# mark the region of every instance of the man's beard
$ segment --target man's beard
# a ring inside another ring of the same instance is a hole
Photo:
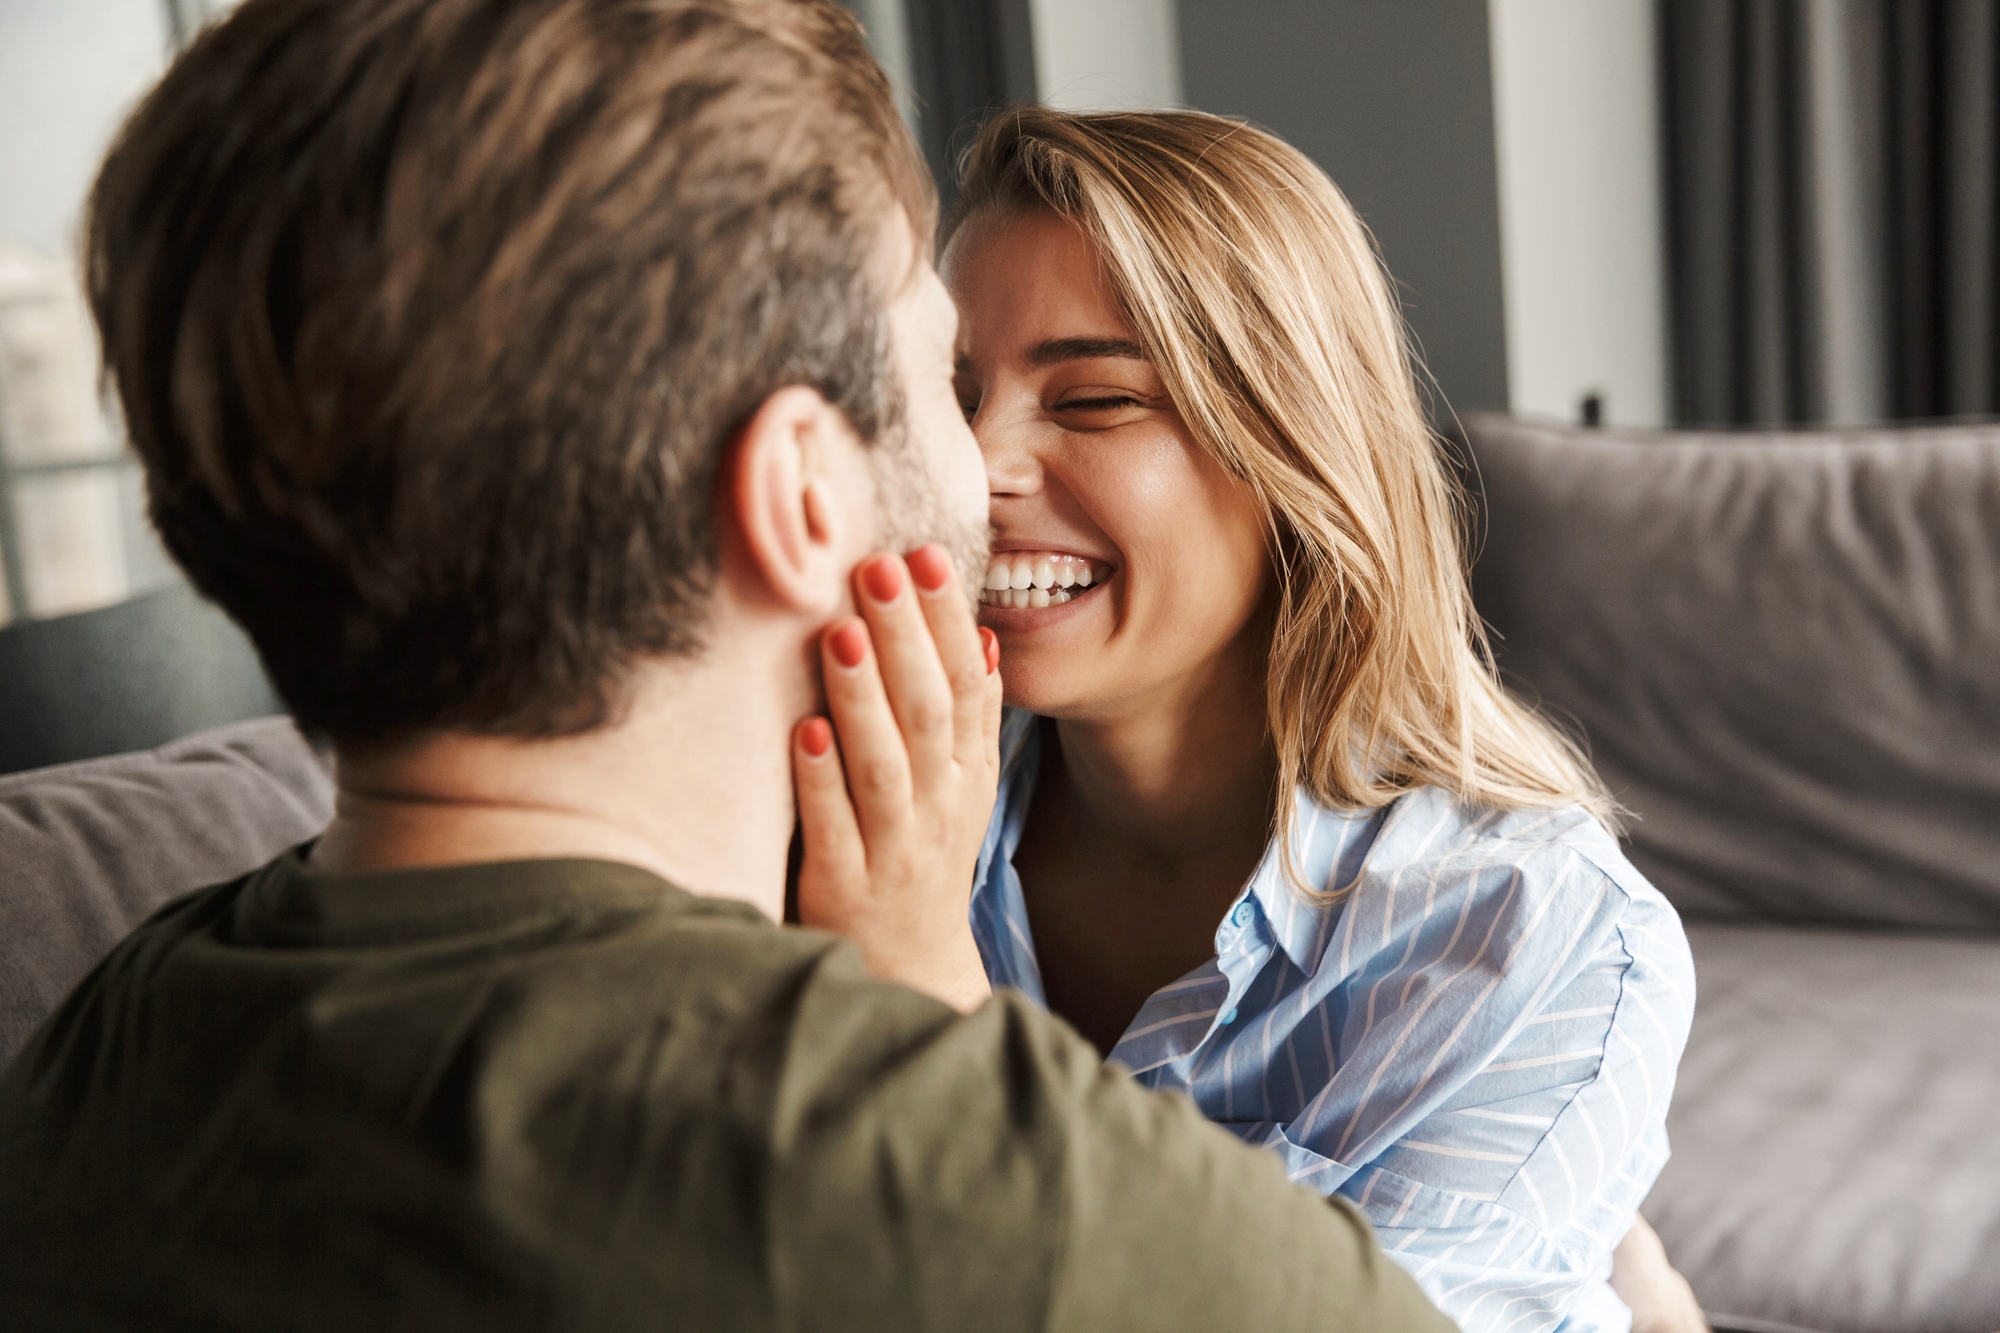
[[[959,572],[961,588],[976,616],[980,593],[989,560],[991,537],[989,528],[957,518],[945,503],[943,490],[927,467],[923,452],[912,443],[906,424],[899,423],[884,431],[868,454],[881,510],[881,546],[904,555],[931,541],[941,545]]]

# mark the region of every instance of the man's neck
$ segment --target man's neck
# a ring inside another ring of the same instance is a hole
[[[632,683],[628,705],[615,722],[580,736],[535,740],[436,732],[396,746],[340,753],[336,818],[315,847],[313,861],[333,871],[351,871],[573,857],[608,860],[639,866],[695,894],[745,900],[775,920],[782,918],[785,866],[793,814],[788,756],[790,727],[811,701],[796,700],[773,664],[768,682],[738,659],[725,664],[708,659],[642,667]]]

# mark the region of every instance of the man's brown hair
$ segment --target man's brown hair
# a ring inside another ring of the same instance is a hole
[[[278,690],[307,730],[359,742],[436,727],[531,735],[582,730],[606,720],[635,659],[696,650],[716,562],[713,508],[717,469],[730,435],[771,392],[791,384],[815,387],[870,441],[898,424],[901,408],[888,350],[885,226],[900,203],[925,254],[936,208],[927,176],[854,20],[825,0],[250,0],[193,44],[126,124],[94,187],[87,226],[88,282],[111,376],[148,480],[152,521],[192,581],[248,629]]]

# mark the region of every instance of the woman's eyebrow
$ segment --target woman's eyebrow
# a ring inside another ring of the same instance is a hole
[[[1084,337],[1055,339],[1042,342],[1029,351],[1028,361],[1033,365],[1046,366],[1068,361],[1103,358],[1120,358],[1149,361],[1149,357],[1137,343],[1125,339]]]

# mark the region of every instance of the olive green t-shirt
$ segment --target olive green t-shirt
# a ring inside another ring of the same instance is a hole
[[[0,1077],[0,1328],[897,1330],[1448,1329],[1345,1205],[1287,1184],[1277,1161],[1206,1125],[1187,1101],[1141,1090],[1058,1022],[1006,992],[969,1016],[865,975],[852,948],[823,933],[777,927],[744,905],[691,896],[636,868],[573,859],[335,876],[288,854],[252,876],[169,904],[100,965]]]

